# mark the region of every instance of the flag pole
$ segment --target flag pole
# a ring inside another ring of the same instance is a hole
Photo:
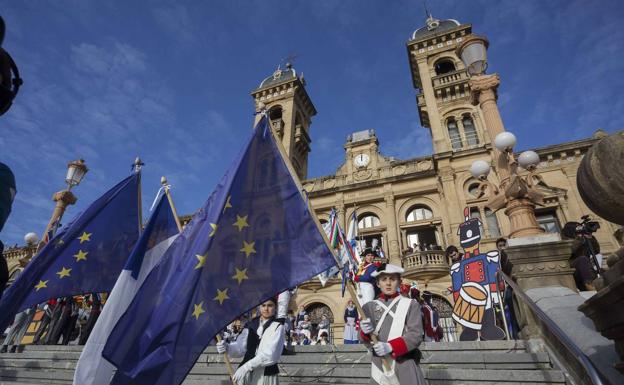
[[[170,192],[170,186],[165,176],[161,176],[161,184],[163,187],[164,192],[168,200],[179,232],[182,232],[183,229],[176,209]]]
[[[143,230],[142,206],[142,199],[141,176],[141,169],[144,164],[138,156],[135,159],[133,166],[134,172],[139,174],[138,187],[138,218],[139,234],[141,234]]]
[[[231,381],[233,385],[237,385],[237,384],[234,379],[234,371],[228,354],[226,350],[223,355],[224,361],[226,365],[230,378]],[[219,333],[218,335],[217,333],[216,338],[217,342],[221,342],[222,339]]]
[[[270,132],[288,171],[293,179],[300,193],[304,198],[306,202],[307,208],[318,230],[321,234],[326,244],[331,251],[336,264],[339,268],[341,274],[344,274],[342,263],[336,255],[329,242],[328,238],[311,206],[306,194],[302,192],[305,191],[291,163],[288,159],[288,156],[282,143],[279,139],[275,137],[274,133],[269,124],[268,119],[269,119],[265,104],[260,102],[258,106],[260,114],[264,115],[265,119],[267,119],[267,128]],[[346,277],[344,277],[348,291],[357,309],[361,314],[365,315],[352,282]],[[387,358],[381,357],[385,371],[391,371],[391,365]],[[371,341],[376,344],[379,340],[375,334],[371,334]]]

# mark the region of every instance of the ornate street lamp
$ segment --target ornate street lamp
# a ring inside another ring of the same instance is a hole
[[[543,195],[534,188],[535,181],[541,179],[534,172],[539,161],[539,155],[532,151],[524,152],[516,159],[512,151],[517,141],[514,134],[505,130],[496,101],[497,97],[496,91],[501,79],[497,74],[486,75],[488,42],[486,38],[478,36],[470,36],[463,43],[459,45],[456,52],[466,67],[470,77],[469,83],[472,95],[472,103],[481,107],[483,114],[487,131],[494,144],[497,162],[496,170],[501,181],[498,187],[489,182],[487,178],[490,171],[490,166],[487,162],[480,160],[473,163],[470,169],[472,175],[480,180],[479,196],[483,195],[487,188],[491,192],[486,206],[495,211],[505,207],[505,214],[510,218],[511,228],[509,237],[514,238],[541,234],[543,231],[536,220],[534,207],[542,204]],[[523,178],[518,173],[518,166],[528,171],[528,175]]]
[[[73,187],[78,185],[82,180],[88,169],[83,159],[79,159],[68,163],[68,168],[65,180],[67,187],[66,189],[55,193],[52,198],[56,205],[51,218],[43,234],[42,239],[43,244],[47,243],[55,232],[68,205],[73,205],[77,200],[76,196],[70,191]]]

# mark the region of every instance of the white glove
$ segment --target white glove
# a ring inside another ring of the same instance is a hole
[[[360,327],[363,333],[366,334],[371,334],[374,330],[374,328],[371,320],[369,319],[365,319],[360,322]]]
[[[237,384],[241,384],[246,375],[252,371],[254,369],[249,365],[249,362],[248,362],[238,368],[234,374],[233,379]]]
[[[227,352],[228,343],[226,341],[222,340],[218,342],[217,342],[216,346],[218,354],[223,354]]]
[[[373,351],[374,349],[376,355],[382,357],[387,355],[391,353],[393,349],[392,350],[392,346],[388,343],[384,342],[377,342],[377,343],[373,345]]]

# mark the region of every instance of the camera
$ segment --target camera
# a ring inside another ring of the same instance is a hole
[[[589,215],[585,215],[581,217],[581,221],[576,228],[576,233],[581,235],[594,233],[600,228],[600,224],[599,223],[595,221],[591,221],[591,219]]]
[[[591,221],[590,215],[585,215],[581,217],[581,222],[577,222],[573,221],[565,224],[562,230],[562,235],[567,238],[571,239],[575,238],[579,236],[589,236],[594,233],[600,228],[600,224],[595,221]]]

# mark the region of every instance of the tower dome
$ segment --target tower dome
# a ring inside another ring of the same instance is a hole
[[[285,64],[286,69],[281,69],[279,65],[277,69],[271,76],[266,78],[262,81],[258,87],[260,89],[276,84],[286,81],[292,80],[298,77],[296,71],[290,62]],[[301,76],[299,80],[302,80]]]
[[[429,15],[426,21],[426,25],[416,30],[412,35],[412,40],[419,40],[429,36],[453,29],[459,26],[460,24],[457,20],[451,19],[445,20],[441,20],[437,19],[430,15]]]

